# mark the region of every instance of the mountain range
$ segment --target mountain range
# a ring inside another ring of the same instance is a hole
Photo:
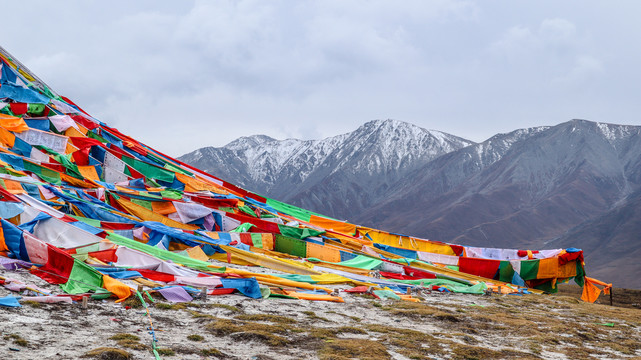
[[[437,240],[475,246],[528,249],[570,247],[582,248],[585,252],[588,274],[619,286],[641,288],[641,263],[635,259],[641,252],[641,126],[627,126],[574,120],[554,126],[534,127],[496,135],[480,143],[395,120],[377,120],[366,123],[353,132],[319,140],[278,140],[262,135],[242,137],[222,147],[206,147],[182,156],[181,160],[254,192],[340,219],[393,232]]]

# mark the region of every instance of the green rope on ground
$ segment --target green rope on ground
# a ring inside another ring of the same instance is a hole
[[[154,329],[153,324],[150,313],[149,308],[142,295],[137,289],[136,291],[136,295],[142,304],[145,309],[145,313],[149,321],[150,325],[148,333],[152,336],[152,351],[156,360],[161,360],[160,356],[157,350],[157,340]],[[151,297],[147,291],[144,292],[148,295],[151,299]]]

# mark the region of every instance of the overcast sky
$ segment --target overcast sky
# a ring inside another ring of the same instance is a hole
[[[481,142],[496,133],[540,125],[553,125],[575,118],[623,124],[641,124],[641,3],[637,1],[473,1],[451,0],[421,1],[112,1],[14,1],[3,4],[2,45],[60,94],[68,96],[92,115],[155,148],[177,156],[204,146],[221,146],[242,135],[265,134],[279,139],[290,138],[317,139],[352,131],[368,120],[393,118]]]

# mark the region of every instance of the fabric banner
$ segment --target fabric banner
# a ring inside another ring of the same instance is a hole
[[[391,273],[404,274],[405,270],[404,266],[402,265],[389,262],[383,262],[381,267],[381,271],[383,271]]]
[[[465,256],[472,258],[479,258],[499,260],[528,260],[528,251],[523,250],[491,248],[469,247],[465,247]],[[543,259],[555,257],[563,250],[561,249],[553,249],[549,250],[545,250],[530,252],[533,259]]]
[[[316,258],[325,261],[330,262],[337,263],[341,261],[340,252],[339,250],[327,247],[322,245],[317,244],[311,243],[307,243],[307,252],[306,257],[311,258]]]
[[[103,167],[112,169],[121,173],[124,173],[126,168],[126,163],[121,160],[121,159],[114,155],[109,152],[105,152],[104,161]]]
[[[212,210],[200,204],[196,203],[189,203],[174,201],[173,204],[177,213],[181,220],[185,224],[204,217],[211,214]]]
[[[307,243],[303,241],[296,239],[287,237],[280,235],[276,235],[274,241],[275,242],[274,249],[275,251],[296,256],[303,258],[306,257],[307,253],[306,246],[307,248]]]
[[[262,298],[259,285],[255,278],[236,279],[228,278],[222,278],[221,281],[224,288],[232,288],[236,289],[246,296],[257,299]]]
[[[153,211],[149,210],[142,206],[136,204],[123,198],[121,198],[116,200],[118,204],[124,208],[128,213],[146,221],[153,221],[161,223],[167,226],[176,228],[181,229],[190,230],[194,230],[198,228],[196,225],[190,225],[181,223],[173,220],[165,216],[158,214],[154,213]]]
[[[499,269],[501,262],[496,260],[480,259],[461,257],[459,260],[459,267],[460,271],[466,273],[490,279],[494,279]]]
[[[67,146],[68,138],[64,136],[38,130],[33,129],[29,129],[29,130],[16,134],[16,136],[31,145],[42,145],[47,147],[60,154],[64,154]]]
[[[114,243],[120,245],[116,253],[120,262],[120,257],[125,254],[120,250],[122,246],[135,250],[140,254],[148,254],[150,261],[156,261],[156,265],[161,260],[170,260],[178,264],[191,267],[195,269],[204,269],[210,272],[218,270],[207,262],[194,259],[188,257],[155,247],[130,239],[114,234],[110,234],[107,238]],[[223,267],[221,271],[225,271]]]
[[[317,216],[312,214],[310,217],[310,223],[324,228],[330,230],[349,235],[354,235],[356,231],[356,225],[348,223]]]
[[[175,276],[175,280],[169,284],[179,284],[191,286],[196,287],[200,287],[215,288],[222,285],[221,279],[217,277],[195,277]]]
[[[2,201],[0,204],[0,217],[5,219],[9,219],[14,217],[24,212],[24,204],[16,202]]]
[[[127,182],[130,178],[130,177],[122,172],[119,171],[109,167],[103,167],[103,179],[105,182],[112,183]]]
[[[79,110],[63,102],[56,99],[51,99],[51,105],[57,110],[65,114],[70,114],[77,113],[81,112]]]
[[[75,122],[70,116],[64,115],[56,115],[54,116],[50,116],[49,119],[54,126],[59,132],[63,132],[67,130],[68,128],[73,127],[77,129],[78,129],[78,125]]]
[[[37,162],[41,163],[45,163],[50,161],[50,156],[45,153],[34,147],[32,147],[30,155],[30,159],[32,159]]]
[[[353,267],[370,270],[377,269],[381,267],[384,261],[378,259],[374,259],[367,256],[359,255],[354,258],[349,260],[338,263],[343,266]]]
[[[288,237],[300,239],[304,239],[308,237],[313,237],[325,233],[325,231],[320,231],[308,228],[299,228],[290,226],[282,225],[278,225],[281,234]]]
[[[26,87],[19,86],[15,86],[8,83],[4,83],[0,88],[0,98],[8,98],[13,100],[17,102],[25,103],[44,104],[48,104],[50,100],[48,97]]]
[[[36,238],[28,232],[23,232],[23,239],[25,247],[29,255],[30,261],[35,264],[46,264],[48,261],[48,255],[49,251],[46,243]]]
[[[42,267],[31,270],[33,274],[40,277],[46,281],[53,284],[62,284],[67,282],[73,267],[74,261],[72,257],[53,246],[49,245],[48,250],[47,262]]]
[[[458,266],[458,264],[460,257],[451,255],[435,254],[426,252],[419,251],[417,254],[418,259],[422,261],[433,263],[437,263],[447,265]]]
[[[70,280],[60,286],[67,294],[82,294],[101,289],[103,284],[102,278],[102,274],[95,270],[85,263],[78,260],[74,260],[74,264],[68,279]]]
[[[139,160],[123,156],[121,160],[141,173],[146,177],[147,177],[166,182],[171,183],[174,181],[175,177],[174,173],[170,171],[160,167],[149,164]]]
[[[0,297],[0,306],[9,307],[21,307],[21,304],[18,302],[18,298],[11,295],[3,297]]]
[[[179,303],[184,302],[189,302],[193,300],[193,297],[183,288],[179,286],[171,286],[173,287],[162,288],[157,291],[167,300],[171,302]]]
[[[291,205],[272,199],[268,198],[266,203],[273,208],[282,213],[284,213],[306,222],[309,222],[312,214],[312,212],[299,208],[295,206]]]
[[[115,295],[119,300],[116,302],[120,302],[126,299],[131,295],[133,290],[128,286],[121,282],[107,275],[103,275],[102,278],[103,282],[102,286],[107,290]]]
[[[439,242],[420,239],[399,235],[364,227],[358,227],[358,231],[374,242],[377,243],[404,249],[427,252],[446,255],[458,255],[452,245]]]
[[[38,221],[34,228],[33,234],[40,239],[44,239],[44,241],[60,248],[72,248],[100,242],[103,239],[86,231],[61,220],[51,217],[51,218]]]
[[[225,215],[225,212],[219,211],[213,211],[215,212],[221,215],[222,215],[222,231],[224,232],[228,232],[235,229],[242,224],[241,223],[240,221],[229,217]]]
[[[0,126],[10,131],[20,133],[29,130],[27,123],[21,118],[8,115],[4,114],[0,114]]]

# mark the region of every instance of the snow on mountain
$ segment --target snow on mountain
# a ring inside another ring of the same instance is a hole
[[[478,144],[439,131],[428,130],[395,120],[370,121],[352,132],[320,140],[278,140],[262,135],[240,138],[221,148],[204,148],[183,156],[182,160],[256,192],[334,217],[399,233],[414,234],[427,238],[463,244],[504,248],[540,248],[557,238],[566,246],[582,247],[596,274],[610,275],[610,263],[625,255],[610,249],[621,249],[638,254],[641,250],[638,240],[638,205],[641,199],[641,127],[599,123],[576,119],[554,126],[534,127],[496,135]],[[623,285],[640,287],[638,278],[631,275],[617,279]],[[634,274],[638,267],[633,260],[625,260],[629,270],[621,273]],[[604,248],[614,255],[606,257],[600,255]]]
[[[355,223],[376,226],[396,233],[415,234],[422,237],[469,245],[505,248],[549,248],[552,239],[561,238],[562,244],[582,248],[594,274],[608,276],[621,286],[641,287],[637,273],[638,263],[626,256],[641,252],[638,233],[638,206],[641,200],[641,127],[598,123],[577,119],[553,126],[518,130],[507,134],[499,134],[483,142],[451,152],[408,174],[387,197],[352,217]],[[614,260],[628,270],[617,269],[615,280],[611,265]]]
[[[345,146],[340,149],[336,157],[338,165],[334,171],[337,171],[348,164],[353,163],[353,158],[363,158],[357,166],[365,166],[364,170],[371,175],[397,171],[408,167],[417,161],[429,161],[439,156],[472,144],[473,142],[434,130],[428,130],[403,122],[395,120],[375,120],[365,124],[348,136],[347,141],[353,146]]]
[[[239,138],[220,148],[206,147],[182,156],[181,160],[205,169],[210,173],[240,184],[257,192],[270,191],[281,186],[283,182],[301,184],[308,180],[312,175],[327,176],[340,171],[356,174],[378,175],[396,173],[405,169],[413,168],[417,162],[426,162],[447,153],[469,145],[474,142],[441,132],[428,130],[403,122],[394,120],[374,120],[363,125],[353,132],[339,135],[320,140],[303,140],[295,139],[277,140],[264,135],[256,135]]]

